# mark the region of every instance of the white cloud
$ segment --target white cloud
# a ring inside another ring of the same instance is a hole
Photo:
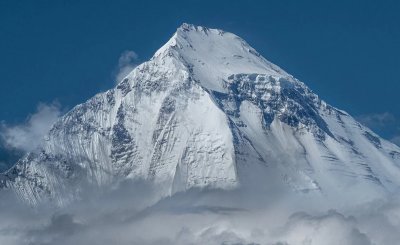
[[[147,186],[129,182],[111,191],[103,190],[104,196],[91,196],[72,206],[56,210],[45,208],[37,210],[32,210],[13,204],[3,195],[0,202],[0,244],[18,245],[23,244],[39,245],[54,244],[64,245],[69,244],[102,244],[181,245],[198,245],[202,244],[213,245],[308,245],[378,245],[397,244],[400,238],[400,203],[396,200],[373,202],[353,209],[333,210],[325,209],[313,200],[301,200],[305,203],[293,202],[291,209],[276,203],[259,203],[259,197],[236,192],[228,193],[220,191],[210,192],[192,191],[178,194],[154,204],[151,196],[154,191]],[[233,208],[244,196],[246,200],[242,208]],[[254,203],[260,205],[255,208]]]
[[[25,152],[34,150],[40,144],[41,140],[45,134],[49,131],[51,127],[55,122],[61,114],[60,107],[58,103],[46,104],[40,103],[37,107],[37,111],[33,114],[28,116],[25,122],[19,125],[14,125],[10,126],[5,124],[1,125],[0,136],[5,143],[6,147],[15,149],[20,150]]]
[[[370,245],[372,244],[369,237],[358,229],[356,220],[351,217],[347,217],[340,213],[335,211],[327,211],[329,212],[319,215],[312,215],[305,213],[297,213],[292,215],[283,229],[281,234],[278,235],[278,240],[282,240],[284,244],[290,244],[331,245],[341,244],[344,245]]]
[[[122,53],[119,58],[118,63],[117,71],[115,77],[117,83],[119,82],[127,75],[137,66],[138,58],[139,58],[136,52],[135,52],[131,50],[127,50],[123,52]]]

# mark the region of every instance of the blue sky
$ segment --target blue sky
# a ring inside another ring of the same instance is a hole
[[[278,65],[302,81],[329,103],[352,114],[386,138],[400,141],[400,109],[399,102],[400,80],[398,74],[400,70],[400,3],[391,0],[381,1],[355,0],[349,1],[161,1],[35,1],[17,1],[5,0],[0,2],[0,119],[3,128],[18,127],[24,132],[36,127],[35,121],[29,115],[37,112],[44,103],[49,111],[58,108],[62,113],[97,93],[112,88],[122,52],[132,50],[137,56],[131,56],[133,64],[147,60],[162,44],[166,42],[180,24],[184,22],[218,28],[235,33],[243,38],[269,60]],[[8,164],[20,153],[13,153],[3,148],[0,152],[0,162]]]

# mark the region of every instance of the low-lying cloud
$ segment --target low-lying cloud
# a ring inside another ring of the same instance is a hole
[[[295,201],[278,202],[267,197],[261,199],[254,193],[249,194],[241,191],[193,190],[184,193],[180,193],[157,202],[155,198],[157,190],[145,184],[128,182],[117,187],[113,187],[99,195],[93,195],[68,207],[57,209],[48,208],[28,209],[22,205],[18,206],[12,198],[3,195],[0,202],[0,244],[16,245],[25,244],[37,245],[54,244],[62,245],[69,244],[79,244],[164,245],[198,245],[202,244],[213,245],[253,245],[257,244],[274,245],[376,245],[397,244],[400,239],[400,203],[397,199],[375,201],[361,206],[335,210],[306,196]]]
[[[45,134],[49,131],[51,127],[59,117],[61,114],[60,105],[57,103],[53,103],[49,104],[39,103],[39,104],[35,113],[31,115],[29,115],[24,123],[17,125],[8,125],[3,123],[0,128],[0,137],[4,143],[7,148],[14,149],[25,152],[31,151],[35,150],[40,143]]]

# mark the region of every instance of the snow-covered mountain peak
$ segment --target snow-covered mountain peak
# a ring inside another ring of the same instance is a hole
[[[277,66],[266,60],[254,49],[242,39],[234,34],[220,30],[203,27],[184,23],[183,25],[178,28],[176,32],[168,42],[160,49],[156,53],[153,59],[161,59],[164,63],[166,56],[173,57],[180,60],[192,71],[194,79],[200,81],[203,86],[208,89],[214,91],[221,92],[225,91],[223,81],[227,79],[230,75],[243,73],[248,74],[252,73],[269,75],[277,77],[292,77]]]
[[[186,33],[191,32],[200,32],[206,35],[207,35],[211,32],[216,32],[221,35],[225,32],[224,31],[219,29],[211,29],[207,27],[199,26],[195,26],[197,25],[187,23],[183,23],[180,27],[177,28],[177,31],[178,35],[182,35],[182,32]]]
[[[124,179],[143,179],[155,184],[163,196],[194,187],[214,187],[227,189],[243,185],[260,188],[275,186],[276,182],[297,192],[310,192],[325,195],[335,202],[337,195],[346,195],[350,198],[365,200],[392,191],[400,186],[400,148],[380,138],[349,115],[325,103],[304,84],[264,58],[241,38],[231,33],[187,24],[183,24],[166,44],[158,50],[150,60],[138,66],[113,89],[95,96],[84,103],[75,107],[58,121],[49,132],[39,152],[29,153],[11,169],[0,176],[0,188],[10,188],[33,205],[49,197],[61,204],[78,197],[83,185],[103,186]]]

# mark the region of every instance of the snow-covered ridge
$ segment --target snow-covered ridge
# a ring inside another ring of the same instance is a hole
[[[232,188],[239,186],[271,186],[278,183],[296,192],[317,193],[333,200],[339,195],[363,201],[391,192],[398,188],[400,180],[400,148],[384,140],[354,120],[350,115],[325,103],[304,84],[264,58],[243,40],[234,34],[215,29],[183,24],[166,44],[160,48],[150,60],[138,66],[113,89],[95,96],[86,102],[75,107],[58,121],[49,132],[39,150],[28,154],[11,169],[0,176],[0,188],[10,188],[23,199],[34,205],[51,198],[60,206],[78,197],[83,187],[88,185],[101,187],[127,178],[148,180],[159,187],[161,197],[193,187]]]
[[[224,91],[223,86],[223,80],[229,76],[238,73],[249,74],[253,73],[268,74],[276,76],[291,76],[277,66],[271,63],[265,59],[255,50],[242,39],[234,34],[216,29],[211,29],[187,24],[183,24],[166,44],[157,51],[153,59],[165,56],[166,54],[176,56],[193,70],[194,79],[198,80],[207,89],[220,92]]]

